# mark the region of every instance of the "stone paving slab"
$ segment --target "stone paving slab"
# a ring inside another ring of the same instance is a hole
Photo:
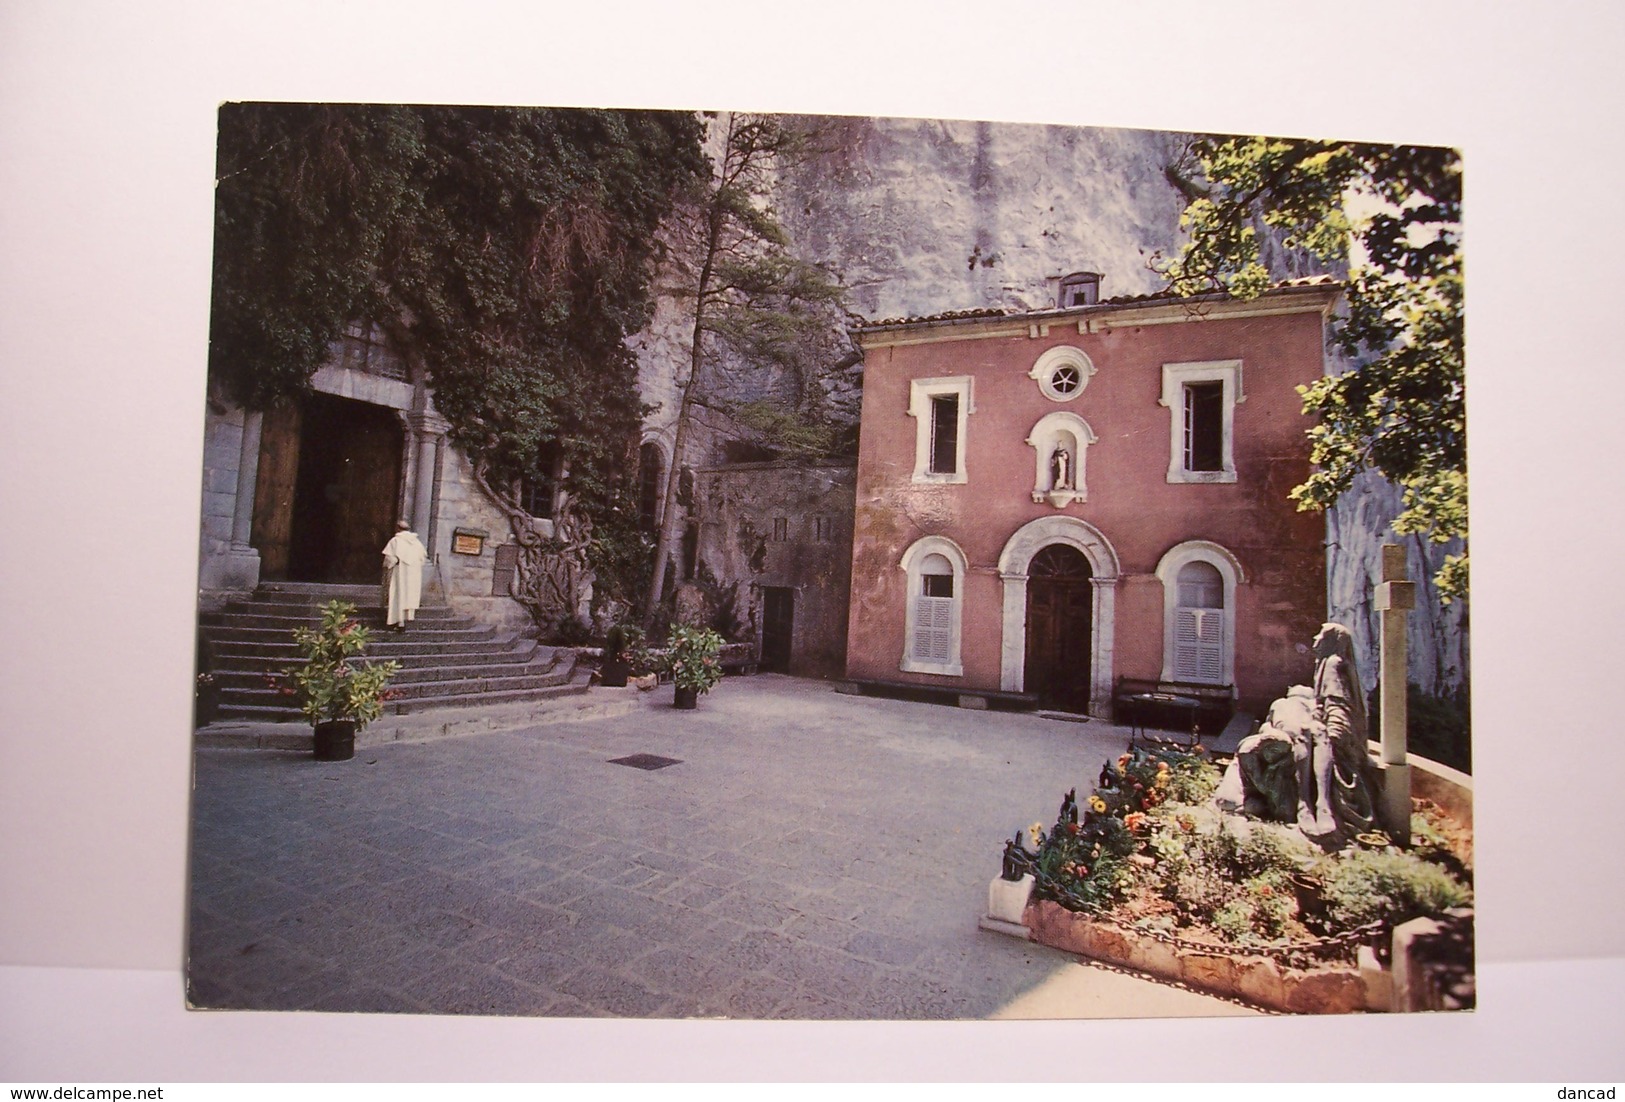
[[[188,997],[198,1007],[557,1016],[916,1019],[1245,1013],[1231,1003],[1082,965],[1073,956],[976,928],[1005,838],[1032,821],[1050,822],[1065,788],[1086,785],[1127,743],[1128,731],[1110,725],[839,695],[828,684],[760,674],[727,680],[692,713],[670,708],[670,688],[644,696],[620,694],[590,717],[363,746],[349,763],[319,763],[296,751],[200,748],[196,756]],[[610,763],[643,752],[680,762],[651,772]]]

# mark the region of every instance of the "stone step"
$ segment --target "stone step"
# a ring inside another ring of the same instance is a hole
[[[500,637],[492,628],[463,621],[447,621],[411,626],[404,634],[377,627],[368,629],[368,649],[391,644],[397,645],[415,640],[437,644],[489,642]],[[291,628],[252,627],[229,624],[209,628],[209,634],[218,644],[273,645],[280,644],[295,645]]]
[[[540,700],[588,693],[587,674],[581,673],[541,686],[517,687],[407,696],[388,702],[384,708],[387,715],[411,715],[423,710],[448,707],[475,708],[482,705],[517,701]],[[305,722],[304,717],[294,707],[268,704],[240,705],[221,703],[218,721],[262,720],[274,722]]]
[[[513,730],[561,722],[576,722],[629,714],[640,703],[625,689],[586,691],[587,674],[583,671],[569,684],[532,693],[513,701],[478,701],[477,707],[464,700],[431,707],[416,702],[405,715],[387,714],[362,730],[357,737],[357,751],[394,742],[416,742]],[[222,719],[197,731],[196,743],[199,748],[224,749],[270,749],[311,752],[314,733],[301,716],[294,722],[246,719]]]
[[[426,657],[404,663],[389,684],[412,684],[421,681],[456,681],[473,678],[498,678],[536,671],[547,673],[561,664],[558,653],[529,653],[516,651],[502,656],[495,662],[485,662],[489,655],[445,655],[436,661]],[[267,688],[267,679],[277,675],[264,663],[254,663],[238,668],[215,668],[215,680],[223,692]]]
[[[425,697],[460,696],[488,691],[549,687],[566,681],[572,671],[568,669],[541,667],[519,667],[507,673],[469,677],[443,677],[419,681],[391,680],[389,688],[397,700],[414,699]],[[246,687],[222,694],[222,708],[285,708],[291,711],[296,710],[291,698],[270,687]]]
[[[477,667],[508,667],[533,664],[548,666],[574,654],[569,650],[540,646],[529,640],[520,640],[504,650],[461,648],[376,649],[369,646],[363,654],[352,659],[354,663],[364,665],[382,661],[396,661],[404,672],[440,668],[465,670]],[[275,670],[302,664],[303,656],[291,650],[279,661],[271,661],[262,656],[231,653],[216,656],[212,671],[219,675],[237,677],[258,671]]]
[[[200,625],[213,628],[239,628],[246,627],[279,629],[289,631],[298,626],[314,626],[321,620],[316,610],[293,605],[266,602],[262,604],[238,604],[200,615]],[[417,610],[414,624],[473,623],[469,619],[456,616],[449,607],[426,607]],[[370,629],[382,629],[385,625],[385,609],[359,609],[354,616],[358,623]]]
[[[512,653],[525,647],[536,648],[535,642],[510,636],[477,641],[459,641],[437,642],[408,636],[404,639],[369,643],[362,658],[391,658],[406,661],[444,657],[449,660],[458,656],[486,657]],[[240,668],[245,662],[255,661],[277,666],[286,665],[300,660],[302,655],[293,641],[275,643],[217,642],[212,649],[216,668]]]
[[[219,689],[219,714],[223,721],[303,721],[292,700],[275,685],[282,669],[299,665],[303,656],[292,638],[295,627],[317,625],[322,604],[337,598],[357,604],[355,619],[369,630],[368,643],[356,662],[398,661],[402,667],[390,684],[394,695],[385,710],[390,714],[440,706],[474,707],[482,703],[524,701],[539,693],[557,693],[581,681],[579,692],[585,690],[586,674],[577,675],[574,651],[540,645],[533,639],[492,629],[441,604],[424,606],[405,633],[386,629],[378,585],[337,586],[306,583],[272,583],[251,596],[204,615],[199,623],[208,644],[209,663]]]
[[[263,582],[255,592],[255,597],[286,598],[321,604],[337,599],[359,604],[366,602],[376,603],[381,600],[384,587],[381,575],[377,583],[338,584],[283,581]]]

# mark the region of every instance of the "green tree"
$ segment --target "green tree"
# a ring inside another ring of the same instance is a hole
[[[1305,411],[1320,418],[1309,434],[1315,473],[1291,494],[1301,508],[1329,508],[1363,470],[1376,471],[1401,488],[1404,503],[1392,526],[1397,533],[1419,533],[1438,543],[1468,538],[1463,336],[1463,278],[1460,242],[1461,166],[1456,152],[1446,148],[1264,138],[1205,137],[1190,144],[1187,162],[1169,170],[1190,201],[1181,219],[1189,238],[1179,256],[1162,266],[1171,288],[1184,295],[1218,291],[1243,299],[1256,298],[1271,280],[1261,252],[1271,229],[1287,249],[1304,249],[1322,262],[1348,265],[1347,311],[1334,328],[1334,339],[1356,366],[1301,389]],[[1469,579],[1466,550],[1447,557],[1435,580],[1444,599],[1465,595]]]
[[[637,400],[635,363],[624,341],[648,319],[658,228],[675,199],[703,169],[698,120],[672,112],[331,105],[230,104],[221,109],[210,371],[227,395],[254,409],[305,389],[348,322],[374,322],[386,332],[452,425],[451,438],[470,456],[479,485],[507,514],[522,551],[518,572],[522,598],[544,629],[555,629],[573,610],[572,592],[587,569],[599,570],[599,587],[627,600],[645,570],[627,473],[643,409]],[[553,541],[539,539],[515,491],[523,479],[546,479],[567,471]]]
[[[679,539],[678,493],[698,408],[717,408],[743,426],[769,432],[791,420],[802,430],[785,438],[799,449],[818,448],[826,438],[821,432],[819,361],[842,290],[825,269],[797,258],[770,202],[776,173],[814,149],[814,135],[776,116],[728,113],[711,118],[714,153],[711,174],[680,202],[668,227],[668,264],[674,278],[667,290],[684,303],[690,340],[687,370],[680,380],[672,459],[663,490],[663,514],[644,611],[645,626],[652,626],[664,595],[666,570]],[[790,401],[758,394],[763,374],[789,378]]]

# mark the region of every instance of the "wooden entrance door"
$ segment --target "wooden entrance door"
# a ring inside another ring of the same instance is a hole
[[[264,412],[254,495],[251,542],[261,555],[261,577],[270,580],[287,580],[294,518],[293,504],[299,469],[302,414],[302,404],[289,399]]]
[[[763,587],[763,626],[760,668],[765,671],[790,673],[794,620],[794,590],[787,587]]]
[[[398,507],[403,448],[402,432],[391,409],[319,393],[307,396],[299,407],[266,416],[254,513],[255,545],[262,554],[262,573],[268,578],[331,583],[373,583],[381,580],[381,549],[393,533]]]
[[[1063,545],[1050,545],[1036,554],[1028,568],[1024,686],[1027,692],[1037,693],[1043,706],[1071,712],[1086,712],[1089,703],[1092,659],[1092,574],[1086,558],[1076,549]]]

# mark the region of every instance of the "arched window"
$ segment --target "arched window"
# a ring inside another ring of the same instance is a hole
[[[1197,561],[1182,567],[1177,577],[1174,674],[1176,680],[1222,683],[1223,665],[1223,631],[1225,612],[1223,582],[1218,570],[1209,563]]]
[[[1165,613],[1163,679],[1220,685],[1234,685],[1236,585],[1245,580],[1238,561],[1222,546],[1206,541],[1188,541],[1177,546],[1164,555],[1156,572],[1163,585]]]
[[[922,539],[909,548],[900,564],[908,576],[904,647],[900,668],[905,671],[961,676],[961,626],[966,559],[962,551],[950,539],[932,536]]]

